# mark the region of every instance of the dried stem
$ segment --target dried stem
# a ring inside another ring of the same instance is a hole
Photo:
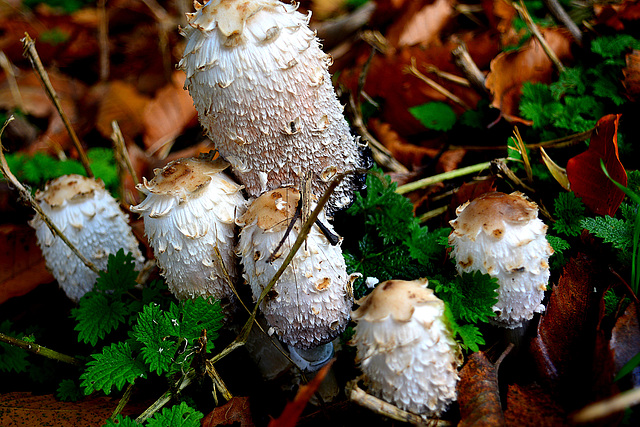
[[[587,406],[576,413],[571,418],[574,423],[591,423],[597,420],[611,415],[624,410],[640,403],[640,387],[636,387],[636,388],[622,392],[614,396]]]
[[[149,418],[156,412],[160,410],[165,405],[170,401],[173,395],[173,390],[168,390],[157,400],[139,416],[134,420],[138,423],[141,424]],[[191,368],[188,373],[182,378],[180,382],[174,390],[178,392],[185,388],[192,382],[196,375],[195,370]]]
[[[28,189],[26,189],[12,173],[9,168],[4,155],[4,148],[2,144],[1,138],[7,125],[14,119],[11,115],[0,130],[0,168],[3,176],[17,188],[21,196],[28,201],[31,206],[37,213],[49,228],[53,234],[61,238],[63,241],[80,260],[90,269],[97,274],[101,271],[77,249],[50,219],[35,200]]]
[[[0,341],[25,350],[29,352],[43,356],[47,358],[76,366],[84,366],[84,362],[71,356],[66,355],[31,342],[29,342],[0,333]]]
[[[126,148],[125,142],[117,121],[113,120],[111,124],[112,126],[112,131],[111,138],[114,144],[114,147],[116,151],[116,156],[121,158],[118,160],[124,162],[128,171],[132,178],[136,187],[139,183],[139,180],[135,171],[132,165],[129,154]]]
[[[491,166],[491,162],[485,162],[479,164],[473,165],[436,175],[429,177],[403,185],[397,188],[396,193],[403,194],[423,188],[433,184],[479,172],[489,168]]]
[[[472,108],[468,105],[461,99],[439,84],[430,78],[421,73],[417,68],[415,58],[411,57],[411,65],[405,68],[404,72],[412,75],[418,78],[435,90],[462,107],[466,110],[470,110]]]
[[[533,174],[529,156],[526,150],[526,146],[520,134],[518,127],[516,126],[514,129],[514,139],[516,143],[516,150],[521,154],[524,165],[525,172],[527,176],[527,182],[533,182]]]
[[[438,77],[456,84],[467,88],[471,86],[471,85],[468,79],[459,76],[445,71],[440,70],[439,68],[431,64],[427,64],[429,65],[425,65],[425,71],[430,73],[434,73]]]
[[[134,380],[134,382],[129,384],[120,400],[119,401],[110,418],[113,420],[117,415],[121,413],[124,408],[129,401],[131,397],[133,390],[135,382]]]
[[[460,42],[458,46],[451,52],[454,58],[454,63],[459,67],[470,83],[475,88],[482,93],[489,93],[489,92],[485,85],[486,77],[478,67],[469,53],[466,46],[463,42]]]
[[[443,214],[448,210],[448,206],[443,206],[438,208],[437,208],[427,212],[419,217],[418,220],[421,225],[431,219],[435,218]]]
[[[0,51],[0,66],[5,72],[11,93],[15,104],[20,111],[25,112],[24,103],[20,93],[19,87],[16,80],[12,65],[4,53],[5,52]]]
[[[566,27],[578,45],[582,46],[583,38],[582,32],[579,28],[574,22],[569,15],[560,4],[557,0],[543,0],[543,2],[553,16]]]
[[[513,2],[512,5],[518,12],[530,31],[534,35],[541,45],[543,49],[549,58],[558,70],[558,71],[562,72],[566,69],[555,53],[551,48],[544,38],[537,25],[533,21],[529,14],[527,8],[521,0],[520,4]]]
[[[97,7],[99,21],[98,26],[99,58],[100,79],[103,83],[108,80],[110,71],[109,54],[108,25],[108,15],[106,11],[106,4],[107,0],[99,0]]]
[[[35,42],[25,31],[25,36],[21,41],[23,44],[24,56],[29,58],[33,68],[40,80],[48,96],[53,103],[63,122],[79,155],[80,160],[86,172],[88,177],[94,177],[93,173],[90,168],[89,161],[83,148],[68,118],[62,108],[59,98],[52,85],[46,70],[45,70],[35,47]]]

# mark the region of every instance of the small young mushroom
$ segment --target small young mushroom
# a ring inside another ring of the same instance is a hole
[[[366,167],[364,149],[350,133],[343,111],[334,91],[328,69],[331,59],[321,50],[319,41],[308,25],[310,17],[296,11],[298,5],[272,0],[211,0],[204,6],[195,2],[196,13],[186,14],[189,25],[181,34],[189,39],[179,66],[186,74],[185,88],[189,90],[201,122],[223,157],[232,164],[233,171],[253,198],[267,191],[286,186],[299,187],[307,172],[313,172],[314,195],[319,197],[335,174]],[[350,205],[353,199],[353,191],[362,187],[361,177],[351,176],[338,186],[327,206],[327,215]]]
[[[130,207],[132,211],[139,213],[144,217],[145,230],[158,263],[170,289],[177,298],[184,299],[201,296],[219,298],[228,312],[232,310],[228,303],[234,300],[233,292],[228,283],[229,279],[233,281],[238,275],[237,259],[235,255],[235,217],[245,211],[245,200],[241,193],[241,188],[222,172],[229,164],[219,158],[212,160],[212,153],[193,158],[185,158],[172,161],[162,169],[156,169],[154,178],[148,183],[146,179],[137,187],[148,196],[139,205]]]
[[[116,201],[106,190],[102,181],[78,175],[66,175],[55,179],[46,184],[45,189],[37,192],[35,198],[45,213],[75,247],[99,269],[106,269],[109,255],[114,254],[121,248],[132,253],[138,269],[142,268],[144,260],[124,214]],[[61,239],[53,234],[37,213],[30,224],[36,231],[36,235],[48,267],[69,298],[76,302],[86,293],[93,288],[97,275],[82,262]]]
[[[351,288],[354,277],[347,274],[344,259],[339,245],[331,245],[318,227],[314,225],[308,235],[306,241],[298,251],[282,275],[262,302],[260,308],[272,330],[283,342],[304,352],[330,342],[346,328],[353,300]],[[244,277],[250,286],[256,301],[281,266],[298,234],[302,224],[300,219],[296,218],[292,228],[281,246],[280,245],[293,218],[301,194],[295,188],[281,188],[266,193],[254,200],[244,215],[237,220],[242,227],[238,249],[244,268]],[[326,220],[322,212],[318,219]]]
[[[450,223],[454,229],[449,237],[449,242],[453,247],[452,255],[456,261],[456,267],[459,273],[477,271],[497,278],[499,286],[498,293],[498,301],[493,309],[496,313],[495,322],[507,328],[516,328],[522,326],[523,322],[532,318],[534,314],[544,311],[543,299],[550,275],[548,260],[553,251],[545,237],[547,226],[537,217],[538,209],[536,204],[526,199],[523,194],[516,192],[509,194],[490,192],[458,207],[456,211],[458,217]]]
[[[456,401],[456,386],[459,378],[457,368],[462,363],[462,354],[444,318],[445,303],[435,296],[432,290],[426,287],[427,279],[412,281],[391,280],[378,284],[371,293],[358,301],[360,307],[352,313],[352,317],[357,323],[352,341],[357,347],[357,357],[364,375],[364,382],[368,386],[370,394],[375,395],[405,411],[427,416],[439,416],[451,402]]]

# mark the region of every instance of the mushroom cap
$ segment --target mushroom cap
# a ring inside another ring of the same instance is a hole
[[[77,249],[100,269],[106,269],[109,255],[114,254],[121,248],[133,254],[137,270],[142,267],[144,260],[124,214],[116,201],[105,189],[102,181],[78,175],[64,175],[47,183],[44,190],[36,192],[36,200],[45,213],[73,244]],[[98,275],[84,265],[81,261],[61,239],[53,235],[40,216],[38,213],[29,224],[36,230],[36,235],[48,267],[69,298],[76,302],[87,292],[92,289]]]
[[[456,260],[456,267],[459,273],[477,271],[498,278],[498,302],[493,308],[496,313],[495,321],[503,326],[514,328],[520,326],[524,320],[532,319],[534,313],[544,311],[542,303],[550,274],[548,260],[553,251],[545,238],[547,227],[537,216],[538,209],[536,204],[526,199],[522,193],[516,192],[509,195],[495,192],[486,194],[462,205],[456,210],[458,217],[450,222],[453,228],[448,240],[453,247],[451,254]]]
[[[352,283],[355,277],[347,274],[344,260],[339,244],[333,247],[315,224],[311,229],[304,243],[261,304],[260,309],[278,337],[286,344],[301,349],[309,349],[332,341],[346,328],[353,300],[352,293]],[[282,247],[278,249],[293,216],[299,199],[298,191],[290,187],[267,192],[255,200],[244,215],[237,220],[242,227],[238,249],[244,269],[244,277],[252,289],[253,296],[256,301],[280,267],[298,235],[302,225],[301,220],[297,219]],[[317,219],[326,223],[326,216],[322,212]],[[274,260],[269,263],[269,257],[273,255]],[[332,231],[332,227],[327,223],[327,228]]]
[[[405,410],[422,415],[439,416],[452,401],[456,400],[457,368],[462,362],[461,351],[444,319],[444,303],[434,295],[432,290],[426,288],[426,280],[407,281],[394,280],[381,283],[368,295],[357,302],[361,306],[351,314],[357,323],[352,343],[357,346],[357,360],[360,364],[369,392]]]
[[[231,163],[235,174],[252,197],[259,197],[263,192],[286,186],[300,186],[308,171],[312,174],[314,194],[319,197],[326,189],[334,175],[367,166],[362,154],[363,148],[350,133],[349,126],[342,113],[343,108],[336,97],[328,70],[330,57],[323,53],[313,31],[308,26],[309,17],[296,11],[296,6],[271,0],[213,0],[186,17],[190,25],[183,30],[187,45],[179,66],[186,74],[185,88],[189,90],[201,122],[222,156]],[[329,214],[350,204],[353,199],[353,191],[362,187],[357,177],[349,177],[340,184],[332,196],[327,207]]]
[[[171,291],[180,299],[212,296],[223,301],[229,312],[228,300],[234,300],[233,291],[228,285],[226,272],[232,280],[238,276],[237,259],[234,252],[235,244],[235,218],[244,212],[246,203],[241,192],[242,188],[223,173],[228,164],[221,159],[212,160],[213,154],[209,153],[193,158],[185,158],[172,161],[163,168],[154,170],[155,176],[151,181],[146,180],[137,187],[148,196],[139,205],[130,207],[132,211],[140,214],[144,217],[145,230],[157,261]]]

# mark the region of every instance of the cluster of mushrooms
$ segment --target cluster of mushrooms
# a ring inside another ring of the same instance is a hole
[[[204,6],[195,3],[196,12],[188,15],[189,26],[181,31],[188,43],[179,66],[187,75],[185,87],[189,90],[203,125],[219,152],[176,160],[154,171],[155,177],[138,185],[147,198],[130,209],[144,217],[145,231],[167,285],[177,298],[213,297],[221,301],[227,315],[234,311],[236,297],[233,287],[243,278],[257,301],[283,262],[302,227],[305,207],[312,210],[335,176],[367,167],[362,145],[351,134],[327,72],[330,61],[308,25],[309,18],[296,11],[296,6],[273,0],[212,0]],[[353,313],[352,275],[348,275],[340,246],[330,222],[336,212],[350,205],[362,181],[355,174],[339,183],[299,251],[259,306],[270,330],[309,369],[316,369],[333,355],[332,341],[344,331],[351,318],[357,323],[353,341],[369,392],[409,412],[425,416],[439,416],[455,398],[461,352],[444,318],[444,304],[427,286],[427,280],[383,282],[361,300]],[[495,322],[512,329],[544,309],[542,301],[549,277],[548,257],[553,253],[545,238],[546,227],[537,216],[537,206],[519,194],[488,193],[458,208],[449,240],[459,273],[478,270],[497,278],[500,286]],[[73,175],[53,180],[37,197],[44,210],[77,247],[103,269],[108,255],[123,247],[133,253],[138,267],[144,262],[125,217],[99,181]],[[37,217],[32,222],[49,267],[68,296],[75,301],[90,289],[96,278]]]

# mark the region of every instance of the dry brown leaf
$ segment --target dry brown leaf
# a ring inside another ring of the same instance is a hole
[[[143,141],[146,149],[155,153],[159,148],[172,141],[188,126],[197,122],[197,114],[192,99],[189,94],[183,87],[186,76],[182,71],[173,74],[171,83],[159,90],[155,97],[147,105],[143,113],[144,127]]]
[[[640,325],[638,319],[637,306],[632,302],[625,311],[624,315],[618,319],[612,332],[609,345],[613,355],[613,360],[615,368],[616,375],[628,361],[640,352]],[[632,375],[633,379],[633,385],[637,387],[640,380],[640,367],[636,367],[633,371]]]
[[[40,284],[53,282],[54,278],[46,268],[45,261],[38,246],[34,229],[26,225],[2,224],[0,228],[0,305],[11,298],[23,295],[36,288]]]
[[[626,25],[637,25],[637,22],[628,22],[640,20],[640,3],[636,0],[627,0],[622,2],[613,4],[606,2],[594,5],[594,12],[598,23],[606,25],[620,31],[624,30]]]
[[[640,50],[633,50],[632,52],[626,55],[626,66],[623,70],[624,79],[622,83],[626,90],[627,96],[632,100],[638,100],[640,93]]]
[[[144,111],[150,99],[142,94],[133,86],[123,81],[113,81],[104,85],[100,90],[103,91],[96,119],[96,127],[105,138],[110,138],[112,131],[112,121],[117,120],[125,140],[131,140],[141,133],[144,129]]]
[[[507,406],[504,415],[508,426],[533,427],[557,427],[569,425],[565,413],[553,398],[540,387],[536,385],[522,386],[515,384],[509,385],[507,397]]]
[[[250,427],[255,425],[252,419],[250,408],[249,397],[234,397],[222,406],[215,408],[212,412],[205,416],[202,422],[202,427],[212,427],[220,425],[239,425],[242,427]]]
[[[437,0],[428,2],[411,2],[405,10],[402,17],[394,21],[387,33],[386,37],[389,42],[396,47],[400,47],[418,45],[426,46],[434,43],[439,43],[442,31],[449,23],[455,14],[454,0]]]
[[[524,82],[535,82],[550,83],[555,71],[553,64],[544,51],[540,43],[535,38],[531,38],[522,48],[514,51],[500,53],[491,63],[489,73],[486,80],[486,86],[491,92],[493,96],[492,106],[498,108],[506,119],[529,124],[531,123],[519,118],[519,102],[521,94],[521,89]],[[573,41],[569,32],[563,29],[542,28],[541,31],[546,41],[561,61],[568,61],[572,58],[571,47]]]
[[[461,420],[458,426],[505,426],[505,420],[501,405],[497,371],[496,366],[488,360],[484,352],[480,351],[472,354],[460,372],[460,380],[458,384],[458,401],[460,406]]]

